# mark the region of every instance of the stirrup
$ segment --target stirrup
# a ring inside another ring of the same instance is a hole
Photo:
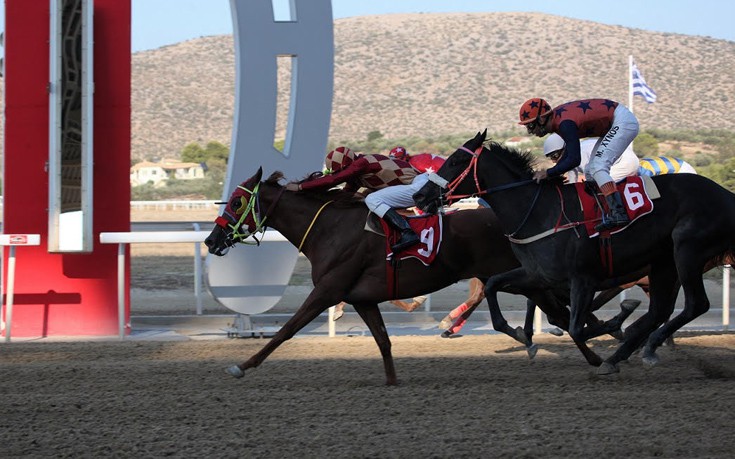
[[[397,243],[391,246],[391,250],[395,253],[398,253],[402,251],[419,243],[420,239],[414,232],[413,236],[405,240],[403,236],[401,238]]]
[[[624,227],[630,223],[630,219],[620,220],[614,220],[610,218],[607,219],[603,217],[602,222],[595,226],[595,231],[602,231],[615,229]]]

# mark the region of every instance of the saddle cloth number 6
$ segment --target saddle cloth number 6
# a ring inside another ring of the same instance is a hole
[[[625,199],[629,209],[633,211],[645,205],[645,200],[643,194],[640,190],[640,185],[637,183],[629,183],[625,185],[624,192]]]

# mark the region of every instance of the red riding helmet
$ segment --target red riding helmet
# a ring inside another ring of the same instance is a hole
[[[341,146],[329,152],[326,156],[325,162],[326,168],[332,172],[337,172],[345,168],[350,166],[356,157],[354,153],[348,147]]]
[[[550,113],[551,111],[551,106],[543,98],[533,98],[528,100],[521,106],[519,114],[520,121],[519,124],[524,125],[533,122],[539,122],[540,118]]]
[[[389,156],[390,157],[394,159],[396,159],[404,161],[408,161],[409,154],[408,153],[404,147],[400,146],[396,146],[390,151]]]

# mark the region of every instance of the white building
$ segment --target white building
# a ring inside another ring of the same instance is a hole
[[[188,180],[204,178],[204,170],[201,164],[195,163],[187,163],[175,161],[164,161],[157,163],[144,161],[133,166],[130,170],[130,180],[131,186],[136,186],[145,184],[151,182],[155,187],[164,186],[166,181],[170,178],[175,178],[181,180]]]

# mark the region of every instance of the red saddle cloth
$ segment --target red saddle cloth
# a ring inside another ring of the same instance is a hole
[[[425,266],[429,266],[433,261],[440,248],[442,237],[442,219],[435,215],[421,215],[423,216],[409,217],[407,220],[420,239],[419,243],[402,251],[398,256],[399,260],[410,258],[415,258],[422,262]],[[382,218],[381,224],[386,235],[386,259],[391,260],[394,256],[391,246],[397,242],[401,234],[391,228]]]
[[[631,223],[637,219],[649,213],[653,210],[653,203],[648,194],[645,187],[645,183],[639,175],[634,177],[628,177],[623,181],[617,184],[617,188],[620,193],[630,219]],[[585,227],[590,238],[600,235],[594,227],[601,221],[602,216],[602,212],[594,197],[585,190],[585,183],[575,183],[575,184],[583,211]],[[627,228],[630,224],[612,231],[609,234],[614,234]],[[600,201],[605,198],[598,192]]]

